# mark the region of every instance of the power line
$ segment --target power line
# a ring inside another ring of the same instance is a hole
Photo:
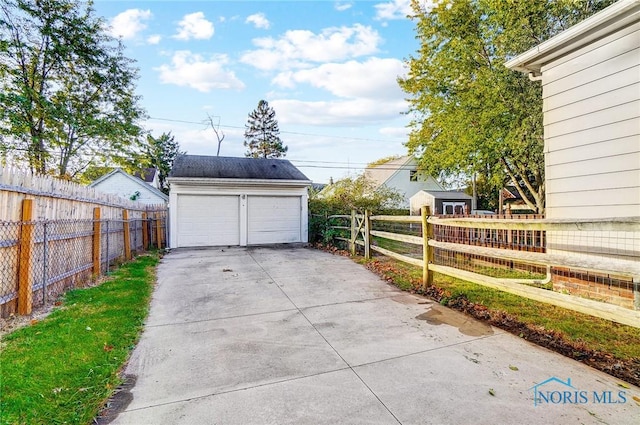
[[[365,138],[358,137],[340,136],[321,134],[308,133],[287,131],[280,131],[280,133],[285,134],[319,137],[324,137],[336,139],[363,141],[384,142],[398,142],[402,143],[402,140],[397,140]],[[171,122],[190,124],[205,125],[205,122],[199,122],[166,118],[154,117],[150,117],[147,119],[151,120]],[[244,129],[245,127],[229,125],[220,125],[218,126],[224,128],[239,129]]]

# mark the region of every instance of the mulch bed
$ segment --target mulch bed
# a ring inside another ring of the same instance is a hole
[[[586,344],[567,340],[562,333],[519,321],[516,317],[505,312],[490,309],[483,305],[472,302],[463,295],[452,298],[441,288],[432,286],[424,290],[412,290],[411,292],[424,296],[448,307],[462,312],[491,325],[509,332],[535,344],[549,349],[601,371],[640,387],[640,359],[620,359],[608,353],[588,348]],[[367,267],[388,282],[394,284],[390,272],[399,273],[388,264],[375,260],[368,263]],[[315,247],[338,255],[349,256],[348,252],[331,247],[319,245]],[[419,282],[416,283],[415,287],[419,287]]]

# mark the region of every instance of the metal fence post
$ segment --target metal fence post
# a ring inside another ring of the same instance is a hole
[[[110,252],[109,241],[110,237],[109,230],[109,220],[105,220],[106,234],[106,267],[105,274],[109,274],[110,258]]]
[[[42,295],[43,305],[47,304],[46,303],[47,278],[48,258],[48,251],[47,224],[46,220],[43,224],[43,258],[42,281],[42,290],[43,294]]]
[[[97,279],[101,274],[101,211],[99,207],[95,207],[93,215],[93,250],[92,254],[93,260],[93,274]]]

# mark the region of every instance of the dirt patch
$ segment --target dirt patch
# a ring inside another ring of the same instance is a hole
[[[32,325],[46,318],[54,309],[58,307],[59,303],[56,303],[34,309],[30,315],[23,316],[15,315],[13,314],[6,318],[0,318],[0,338],[20,328]]]

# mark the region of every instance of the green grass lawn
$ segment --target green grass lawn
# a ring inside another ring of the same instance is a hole
[[[524,323],[559,332],[568,340],[585,346],[590,349],[609,353],[620,359],[640,359],[640,329],[615,323],[591,316],[525,298],[505,292],[435,273],[434,278],[434,285],[446,291],[449,300],[463,295],[471,302],[483,305],[489,309],[507,313]],[[383,264],[376,269],[383,271],[385,277],[392,280],[400,289],[409,290],[420,288],[423,269],[385,257],[379,257],[375,259]],[[358,262],[367,263],[360,256]]]
[[[155,279],[155,267],[158,261],[157,255],[142,256],[118,269],[102,284],[93,288],[75,290],[66,294],[62,305],[41,321],[6,335],[0,343],[0,378],[0,424],[87,424],[93,419],[120,382],[118,374],[138,340],[148,309],[149,302]]]

